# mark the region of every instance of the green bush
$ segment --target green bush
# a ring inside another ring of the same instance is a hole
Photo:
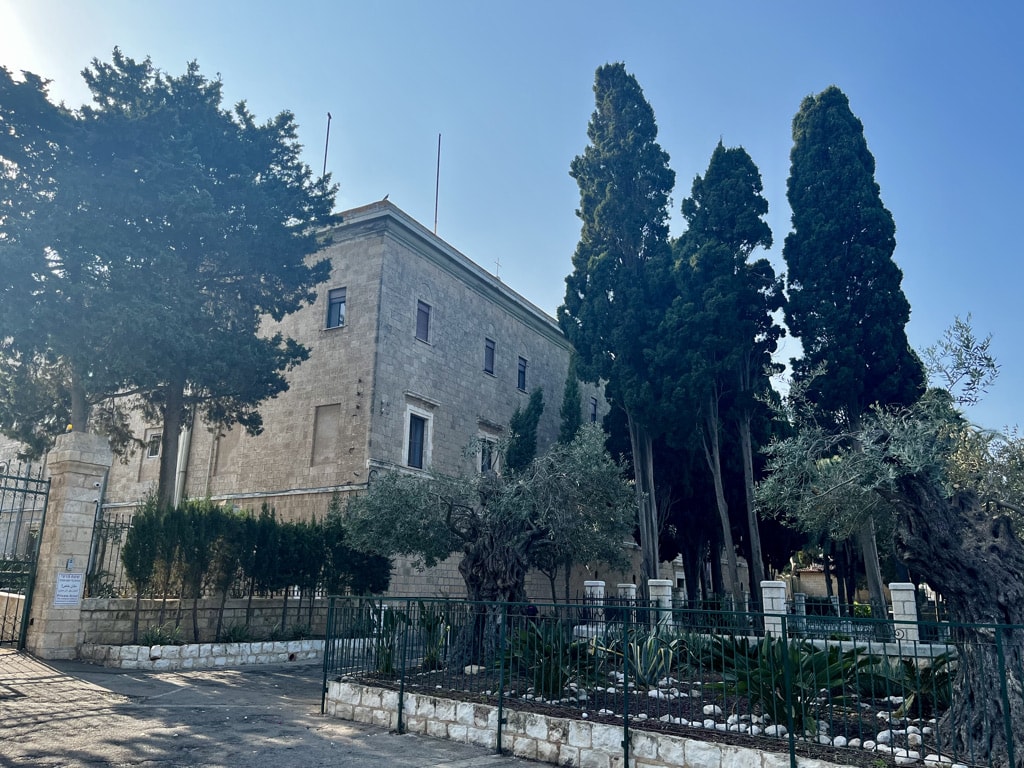
[[[147,628],[142,634],[140,640],[140,644],[149,646],[158,645],[183,645],[185,642],[182,636],[182,630],[181,626],[176,626],[171,623],[161,625],[154,625]]]
[[[250,627],[244,624],[232,624],[222,630],[218,638],[218,642],[231,643],[237,643],[252,642],[253,636]]]

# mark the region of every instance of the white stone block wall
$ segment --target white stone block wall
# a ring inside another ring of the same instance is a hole
[[[557,765],[584,768],[624,768],[622,744],[624,733],[621,725],[547,716],[539,713],[514,711],[506,707],[503,713],[507,719],[502,732],[502,749],[518,757]],[[789,768],[789,755],[698,740],[675,735],[631,729],[630,768]],[[434,696],[406,692],[402,716],[406,732],[457,741],[495,749],[497,736],[497,706],[454,701]],[[342,680],[329,682],[326,700],[326,712],[329,716],[397,729],[397,692]],[[837,768],[835,764],[798,757],[798,768]]]
[[[78,659],[113,668],[164,671],[244,666],[259,664],[272,664],[322,659],[324,640],[289,641],[215,644],[189,644],[178,646],[143,646],[131,645],[121,646],[86,644],[81,647]],[[397,708],[397,698],[393,704]]]

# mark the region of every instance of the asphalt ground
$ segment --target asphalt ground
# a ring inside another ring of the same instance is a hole
[[[401,735],[320,715],[321,665],[311,663],[179,672],[145,672],[111,669],[78,662],[43,662],[8,649],[0,649],[0,766],[30,766],[42,768],[90,766],[161,768],[194,766],[264,768],[306,768],[310,766],[390,766],[394,768],[504,768],[537,764],[494,754],[482,748],[411,735]]]

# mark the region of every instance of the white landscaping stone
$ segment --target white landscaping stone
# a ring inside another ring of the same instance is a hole
[[[765,728],[764,731],[765,735],[777,737],[785,737],[788,733],[786,727],[781,725],[772,725]]]
[[[924,761],[925,765],[929,768],[938,768],[943,765],[952,765],[952,760],[948,756],[935,754],[929,754],[925,756]]]
[[[721,707],[717,705],[705,705],[703,708],[703,714],[706,716],[719,716],[723,714],[723,711]]]
[[[875,750],[877,745],[874,741],[870,740],[863,741],[862,747],[864,750],[871,751]]]
[[[838,734],[831,742],[832,746],[841,748],[847,746],[848,744],[846,737]]]

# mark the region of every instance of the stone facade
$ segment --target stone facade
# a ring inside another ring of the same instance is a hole
[[[556,439],[562,395],[570,357],[570,346],[554,320],[393,205],[383,201],[342,213],[342,222],[323,234],[322,258],[329,259],[333,270],[314,303],[277,323],[267,322],[267,332],[280,331],[309,347],[309,359],[288,373],[289,391],[261,406],[265,430],[259,437],[201,423],[182,436],[178,483],[181,497],[207,497],[244,509],[258,509],[266,502],[284,518],[323,517],[333,493],[359,492],[381,470],[420,471],[410,457],[413,421],[424,428],[423,467],[445,472],[472,471],[480,458],[465,449],[481,438],[500,438],[516,408],[525,407],[531,390],[542,386],[546,405],[537,434],[540,451]],[[159,453],[145,448],[111,469],[103,505],[109,511],[132,506],[156,485]],[[397,561],[392,591],[398,594],[462,594],[463,582],[450,559],[427,580],[406,562]],[[586,421],[596,401],[599,420],[608,409],[597,387],[581,386],[581,410]],[[329,314],[331,302],[344,289],[343,323]],[[157,436],[157,426],[138,423],[136,435]],[[548,594],[546,581],[533,579],[531,593]],[[427,328],[422,327],[424,311],[429,314]]]

